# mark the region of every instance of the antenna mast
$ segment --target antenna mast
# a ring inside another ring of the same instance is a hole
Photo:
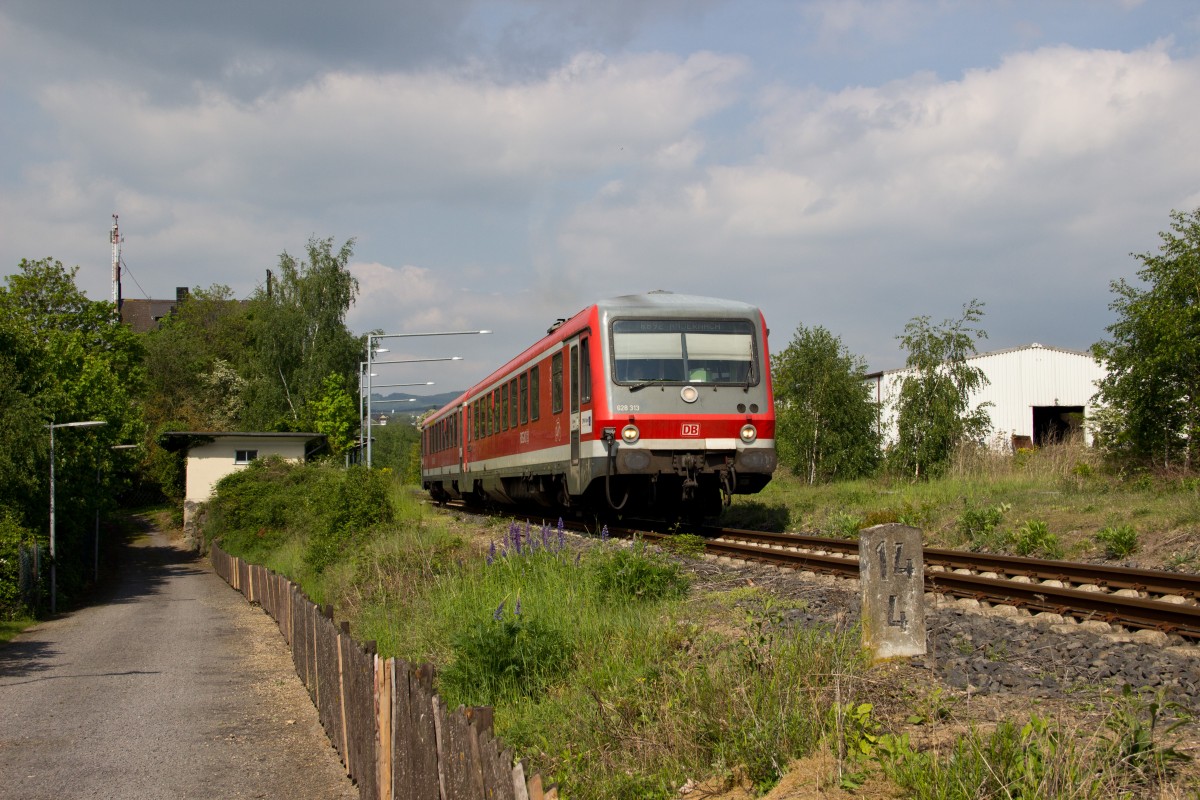
[[[118,215],[114,213],[112,217],[113,222],[110,234],[110,240],[112,248],[112,301],[116,309],[119,319],[122,302],[120,258],[121,248],[121,238],[118,225]]]

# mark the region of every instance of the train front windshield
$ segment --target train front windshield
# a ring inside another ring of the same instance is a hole
[[[755,365],[754,326],[749,320],[618,319],[612,323],[612,345],[615,379],[618,383],[640,384],[645,382],[692,383],[748,386],[758,382],[760,372]]]

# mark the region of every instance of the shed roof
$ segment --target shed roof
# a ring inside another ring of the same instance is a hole
[[[320,440],[321,446],[325,446],[326,434],[311,432],[253,432],[219,431],[167,431],[158,436],[160,446],[169,451],[185,451],[198,444],[210,443],[220,438],[230,438],[303,441],[307,444],[315,440]]]
[[[1057,347],[1034,342],[1028,344],[975,354],[966,358],[967,361],[1031,350],[1045,350],[1088,358],[1094,360],[1094,356],[1089,352]],[[907,372],[909,368],[900,367],[891,369],[872,372],[865,375],[866,378],[871,379],[879,378],[886,374]]]

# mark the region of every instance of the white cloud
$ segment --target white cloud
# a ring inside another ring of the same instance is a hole
[[[1200,125],[1200,61],[1173,58],[1159,45],[1128,53],[1060,47],[1013,55],[994,69],[969,71],[960,80],[940,81],[926,74],[880,86],[829,92],[776,89],[764,95],[759,127],[764,147],[755,159],[708,167],[684,186],[655,176],[637,185],[627,179],[620,194],[605,193],[574,212],[559,239],[570,274],[583,286],[636,286],[649,265],[673,263],[683,288],[729,294],[740,291],[738,278],[756,281],[752,293],[783,312],[783,320],[822,318],[835,331],[853,326],[862,308],[890,304],[899,322],[919,313],[952,315],[971,296],[985,300],[1018,341],[1031,313],[1058,330],[1070,325],[1066,298],[1096,304],[1089,323],[1074,322],[1083,345],[1100,337],[1108,283],[1164,224],[1170,207],[1187,207],[1200,181],[1200,155],[1190,141]]]
[[[728,103],[744,65],[739,59],[700,52],[684,59],[655,54],[613,58],[586,52],[540,80],[501,85],[478,73],[393,74],[333,73],[298,89],[246,104],[210,89],[192,103],[162,106],[145,95],[111,83],[62,83],[44,90],[41,104],[59,125],[64,143],[77,158],[168,191],[215,197],[232,193],[266,202],[311,202],[305,194],[318,184],[326,203],[403,198],[467,199],[478,192],[507,194],[546,179],[564,180],[643,158],[693,159],[697,146],[689,131],[696,122]]]

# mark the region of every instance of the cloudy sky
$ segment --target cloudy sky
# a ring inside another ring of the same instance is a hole
[[[299,255],[310,236],[357,240],[353,270],[362,288],[350,328],[406,332],[490,328],[494,336],[454,340],[412,339],[392,357],[465,356],[457,365],[396,365],[386,379],[438,380],[438,389],[461,388],[539,337],[550,322],[601,298],[658,289],[743,300],[763,307],[778,353],[799,325],[827,327],[877,370],[902,364],[896,338],[911,317],[954,318],[973,297],[985,303],[986,350],[1034,342],[1082,350],[1105,335],[1112,279],[1134,276],[1132,253],[1156,250],[1170,211],[1200,207],[1200,6],[1189,0],[930,1],[914,0],[344,0],[338,4],[308,0],[8,0],[0,6],[0,261],[9,275],[21,258],[53,257],[80,267],[78,282],[96,300],[110,297],[110,215],[120,214],[127,297],[172,297],[176,286],[226,285],[249,297],[284,250]]]

